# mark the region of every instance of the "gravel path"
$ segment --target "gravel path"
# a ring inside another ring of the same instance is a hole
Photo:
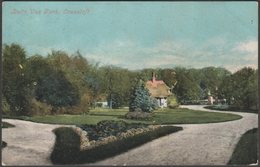
[[[55,141],[55,136],[52,130],[56,128],[65,125],[54,125],[37,123],[26,121],[11,119],[4,119],[1,121],[10,123],[16,126],[12,128],[6,128],[2,129],[2,140],[7,142],[7,146],[2,151],[2,163],[5,165],[33,165],[52,165],[52,164],[49,158]]]
[[[229,112],[230,113],[234,113],[243,116],[243,118],[239,120],[219,123],[203,124],[194,124],[178,125],[183,127],[184,130],[152,141],[140,147],[130,150],[127,152],[111,158],[91,164],[92,165],[166,165],[225,165],[227,164],[238,141],[242,134],[243,134],[248,130],[258,126],[258,114],[249,113]],[[221,112],[212,110],[204,109],[203,106],[194,106],[190,105],[181,107],[212,112]]]
[[[247,113],[229,112],[243,116],[243,118],[239,120],[220,123],[179,125],[183,127],[184,130],[149,142],[138,148],[132,149],[127,152],[111,158],[91,164],[84,164],[87,165],[167,165],[225,165],[229,161],[235,146],[242,134],[248,130],[258,126],[258,114]],[[2,139],[8,143],[8,146],[2,150],[2,162],[7,165],[52,165],[49,159],[50,154],[55,141],[55,136],[52,132],[52,130],[63,125],[50,125],[18,120],[4,119],[2,120],[15,125],[15,128],[11,128],[3,129],[2,134]],[[199,110],[203,110],[211,112],[221,112],[217,111],[204,109],[203,106],[181,106],[184,107]]]

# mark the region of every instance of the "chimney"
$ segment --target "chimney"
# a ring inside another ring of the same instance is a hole
[[[154,83],[156,81],[156,77],[154,71],[153,73],[152,82]]]

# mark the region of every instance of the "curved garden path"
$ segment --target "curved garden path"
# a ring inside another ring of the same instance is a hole
[[[252,113],[228,112],[243,116],[243,118],[238,120],[220,123],[200,124],[182,124],[183,130],[176,133],[157,139],[145,144],[142,146],[131,150],[127,152],[111,158],[97,162],[91,165],[166,165],[226,165],[228,162],[237,143],[242,135],[248,130],[258,126],[258,115]],[[189,105],[181,107],[212,112],[222,112],[219,111],[204,109],[204,106]]]
[[[248,130],[258,126],[258,114],[248,113],[229,112],[243,116],[243,118],[239,120],[219,123],[203,124],[181,124],[184,130],[152,141],[137,148],[132,149],[125,153],[91,164],[84,164],[87,165],[167,165],[223,165],[227,164],[238,141],[242,134]],[[54,144],[55,136],[51,131],[57,127],[65,125],[54,125],[35,123],[26,121],[6,119],[2,120],[15,125],[15,128],[2,129],[2,139],[8,143],[8,146],[2,150],[2,162],[7,165],[52,165],[49,159],[52,148]],[[181,106],[188,108],[208,111],[211,112],[221,112],[212,110],[204,109],[203,106]]]
[[[55,134],[51,131],[56,128],[65,125],[54,125],[38,123],[27,121],[12,119],[2,119],[3,122],[7,122],[16,126],[12,128],[6,128],[2,129],[2,140],[7,142],[7,146],[2,151],[2,163],[5,165],[33,165],[31,166],[40,165],[52,165],[52,164],[49,158],[53,148],[55,141]]]

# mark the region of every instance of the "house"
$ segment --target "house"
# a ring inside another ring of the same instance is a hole
[[[159,107],[164,108],[162,107],[167,107],[167,97],[171,95],[173,95],[172,94],[169,87],[165,84],[163,80],[156,80],[156,77],[154,73],[153,74],[152,79],[146,82],[146,87],[149,91],[152,98],[153,97],[157,100]]]
[[[96,103],[95,101],[95,106],[98,107],[104,108],[108,108],[109,106],[107,99],[107,95],[106,94],[102,94],[98,96],[96,100],[98,101]]]

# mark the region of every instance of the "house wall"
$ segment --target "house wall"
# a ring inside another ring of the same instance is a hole
[[[157,98],[158,106],[162,108],[167,107],[167,98]]]

